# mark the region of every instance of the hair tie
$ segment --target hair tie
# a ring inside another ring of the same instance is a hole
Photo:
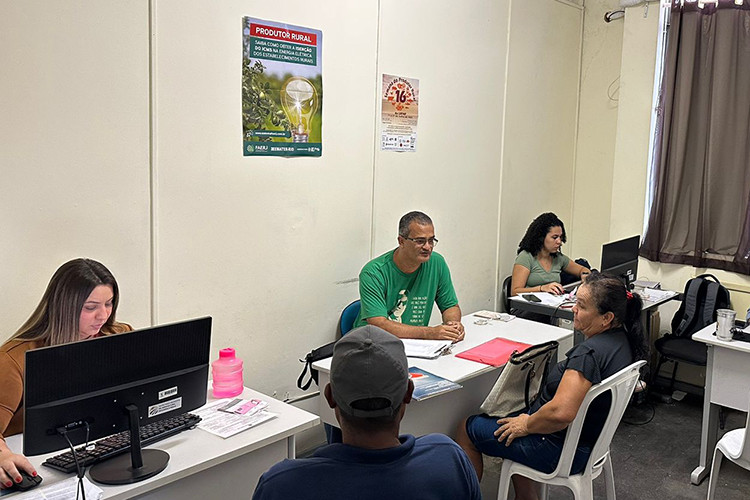
[[[631,300],[633,297],[633,293],[629,291],[626,291],[626,296],[627,300]]]

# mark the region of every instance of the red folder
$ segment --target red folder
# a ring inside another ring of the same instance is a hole
[[[502,366],[508,361],[513,351],[517,351],[521,352],[530,347],[531,345],[510,340],[498,337],[473,348],[455,355],[457,357],[494,366]]]

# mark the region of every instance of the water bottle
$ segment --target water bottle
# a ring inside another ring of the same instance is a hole
[[[213,396],[216,398],[225,398],[237,396],[242,393],[244,388],[243,375],[243,361],[235,356],[235,351],[232,347],[220,350],[218,359],[212,363]]]

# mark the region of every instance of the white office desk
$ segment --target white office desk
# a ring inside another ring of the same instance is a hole
[[[691,338],[706,344],[708,349],[705,384],[699,466],[695,468],[691,475],[691,482],[698,485],[710,472],[712,457],[717,441],[719,421],[718,416],[720,405],[746,412],[748,411],[748,387],[750,387],[750,372],[747,367],[750,363],[750,343],[736,340],[730,341],[718,340],[714,334],[717,325],[714,323],[695,333]]]
[[[517,309],[555,317],[569,320],[573,320],[572,303],[567,303],[561,307],[557,307],[541,303],[531,302],[523,298],[524,293],[520,296],[516,295],[509,298],[512,307]],[[644,321],[649,325],[648,315],[655,310],[659,306],[671,300],[678,298],[680,294],[677,292],[664,290],[669,294],[654,300],[642,297],[643,305],[642,309],[644,316]]]
[[[118,500],[133,498],[144,499],[175,499],[184,500],[196,498],[250,498],[261,474],[281,459],[295,457],[295,440],[294,435],[319,423],[317,416],[250,389],[245,388],[242,398],[258,398],[269,402],[268,410],[279,415],[273,419],[226,439],[216,436],[198,428],[186,431],[146,447],[164,450],[169,453],[170,459],[166,469],[156,476],[137,483],[116,486],[96,484],[103,489],[105,499]],[[72,477],[74,474],[65,474],[40,465],[45,459],[61,452],[28,457],[44,480],[39,488],[47,484]],[[22,435],[7,437],[8,444],[13,451],[22,452]],[[2,496],[11,500],[15,495]]]
[[[453,346],[452,353],[433,360],[409,358],[409,365],[421,368],[436,375],[461,384],[464,388],[421,401],[413,400],[407,407],[405,417],[401,424],[401,433],[419,436],[433,432],[453,435],[460,420],[479,411],[479,407],[494,384],[500,372],[500,368],[459,358],[455,354],[472,348],[496,337],[501,337],[530,344],[538,344],[554,340],[559,342],[558,358],[562,359],[567,351],[573,346],[572,331],[549,325],[517,318],[509,322],[494,320],[485,325],[478,325],[474,322],[479,319],[470,314],[462,318],[466,333],[464,340]],[[330,380],[331,357],[312,364],[313,368],[319,370],[319,387],[323,390]],[[333,412],[329,407],[326,400],[321,395],[319,405],[319,415],[324,422],[339,427]]]

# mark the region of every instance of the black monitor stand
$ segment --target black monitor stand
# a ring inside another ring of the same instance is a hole
[[[139,429],[139,414],[137,406],[131,404],[124,407],[129,417],[130,435],[130,454],[120,455],[94,465],[90,470],[90,476],[92,480],[99,483],[117,485],[135,483],[149,478],[159,473],[165,469],[170,458],[167,452],[155,449],[142,450]]]

